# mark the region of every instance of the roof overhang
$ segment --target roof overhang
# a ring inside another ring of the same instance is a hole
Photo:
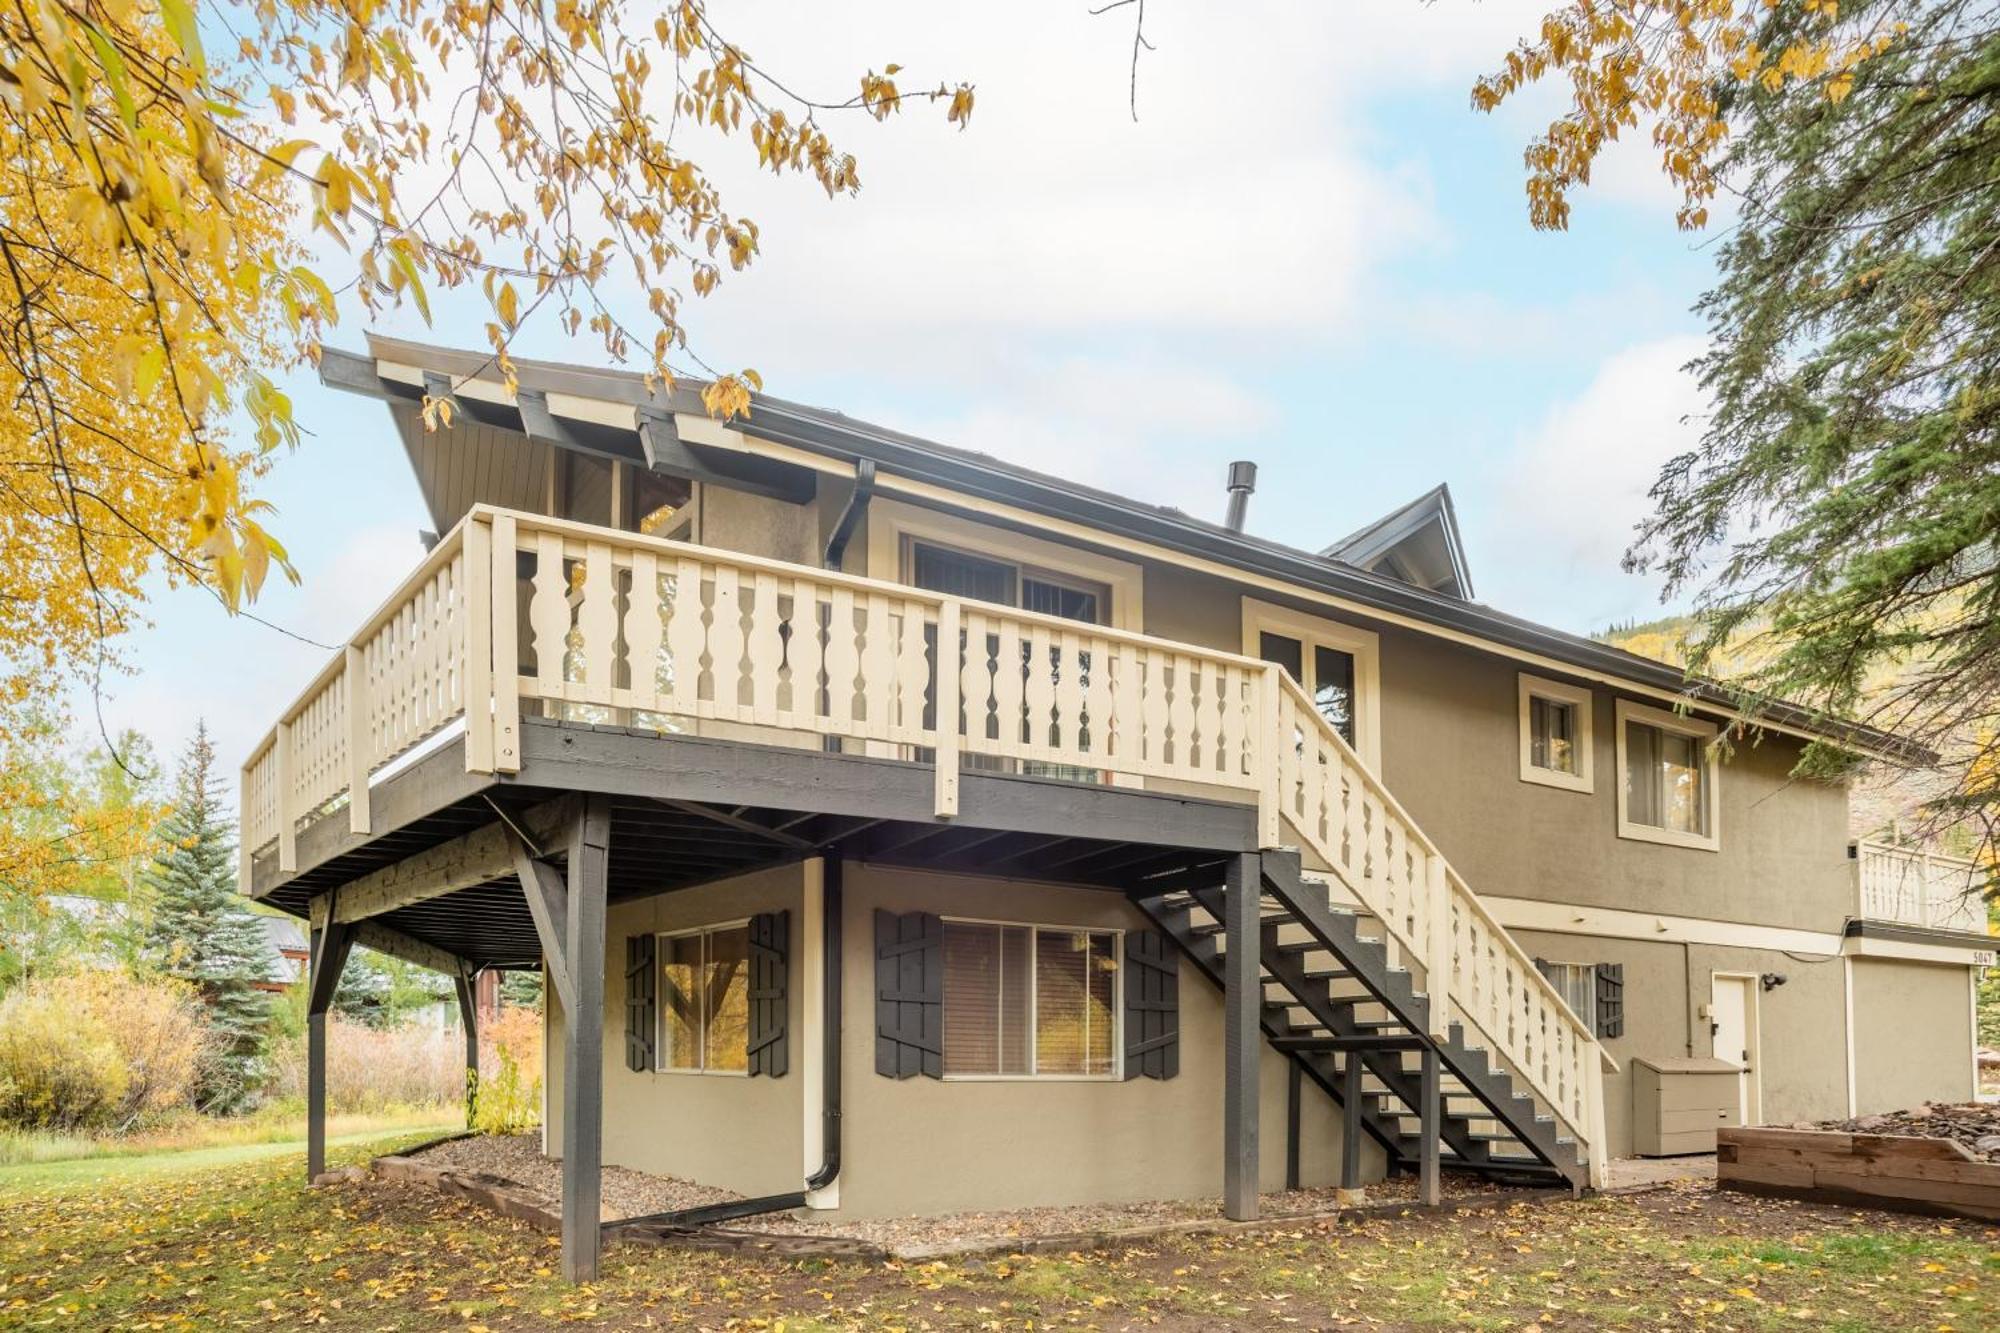
[[[322,352],[321,378],[328,386],[393,401],[416,402],[433,389],[447,389],[458,403],[480,402],[497,423],[530,432],[550,422],[523,413],[520,401],[540,399],[558,430],[551,441],[564,447],[643,452],[642,423],[671,423],[674,437],[717,482],[754,486],[775,467],[788,479],[816,471],[851,478],[864,458],[877,464],[879,488],[934,505],[968,510],[985,520],[1174,563],[1496,652],[1545,670],[1562,672],[1725,718],[1737,715],[1736,698],[1719,683],[1688,679],[1677,668],[1602,643],[1203,520],[826,411],[760,394],[745,417],[725,424],[705,415],[697,388],[684,379],[670,389],[639,374],[515,358],[516,393],[508,395],[491,352],[446,349],[371,335],[368,357],[329,349]],[[1800,706],[1778,702],[1762,705],[1751,726],[1834,744],[1864,756],[1908,764],[1934,761],[1930,751],[1872,727],[1829,719]]]

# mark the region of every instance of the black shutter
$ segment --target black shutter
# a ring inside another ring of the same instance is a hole
[[[900,1079],[919,1074],[942,1078],[942,1034],[943,950],[942,921],[934,914],[917,912],[898,914],[878,909],[875,914],[877,1007],[877,1074]]]
[[[781,1077],[788,1071],[787,1003],[789,912],[781,911],[754,915],[749,922],[749,983],[748,1074]]]
[[[1124,1078],[1170,1079],[1178,1074],[1178,996],[1179,956],[1177,946],[1162,932],[1134,931],[1124,936]]]
[[[656,937],[648,933],[628,937],[626,972],[626,1064],[630,1071],[643,1072],[654,1069],[657,1032],[657,996]]]
[[[1622,1038],[1624,1026],[1623,964],[1599,963],[1595,968],[1596,1034],[1600,1038]]]

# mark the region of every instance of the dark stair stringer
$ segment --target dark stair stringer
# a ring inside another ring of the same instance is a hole
[[[1341,1059],[1358,1059],[1380,1085],[1361,1110],[1361,1124],[1388,1151],[1390,1170],[1413,1170],[1421,1145],[1421,1133],[1403,1131],[1403,1117],[1421,1118],[1419,1074],[1404,1068],[1405,1052],[1435,1048],[1442,1076],[1459,1084],[1442,1092],[1439,1123],[1443,1167],[1541,1183],[1564,1182],[1579,1190],[1588,1184],[1588,1165],[1579,1162],[1575,1142],[1478,1047],[1469,1044],[1463,1024],[1453,1022],[1442,1042],[1429,1035],[1429,1001],[1407,970],[1390,966],[1386,941],[1362,933],[1375,919],[1329,905],[1325,886],[1304,878],[1296,852],[1268,851],[1263,854],[1261,956],[1264,990],[1259,1015],[1266,1040],[1296,1062],[1339,1103],[1342,1097],[1341,1067],[1329,1050],[1311,1049],[1317,1041],[1332,1046],[1380,1038],[1380,1049],[1342,1049]],[[1214,885],[1220,873],[1206,881],[1137,887],[1133,899],[1219,989],[1227,940],[1217,924],[1225,919],[1225,890]],[[1388,1020],[1357,1017],[1360,1005],[1378,1006],[1391,1016]],[[1334,981],[1358,982],[1362,994],[1334,994]],[[1495,1121],[1507,1132],[1498,1134],[1475,1131],[1472,1121]],[[1332,956],[1337,967],[1312,966],[1315,954]],[[1284,940],[1287,927],[1303,928],[1306,940]],[[1303,1025],[1293,1022],[1293,1010],[1304,1009],[1312,1021]],[[1211,920],[1195,921],[1197,908]]]

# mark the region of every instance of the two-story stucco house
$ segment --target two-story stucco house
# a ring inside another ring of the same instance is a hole
[[[1726,757],[1710,746],[1729,708],[1657,663],[1478,604],[1443,489],[1316,553],[1241,531],[1246,475],[1221,525],[774,399],[728,426],[631,374],[523,362],[510,390],[484,355],[376,340],[367,355],[326,354],[325,382],[384,400],[439,533],[405,582],[282,716],[243,769],[244,885],[313,923],[315,1016],[355,941],[454,972],[544,967],[549,993],[548,1150],[564,1159],[566,1271],[596,1271],[602,1162],[676,1175],[752,1196],[747,1208],[805,1207],[865,1215],[1223,1194],[1230,1216],[1253,1215],[1258,1189],[1462,1170],[1588,1186],[1633,1145],[1637,1063],[1720,1056],[1737,1069],[1734,1113],[1754,1122],[1829,1117],[1972,1093],[1973,981],[1991,943],[1915,857],[1848,843],[1846,792],[1790,776],[1802,744],[1828,732],[1802,711],[1777,708]],[[1832,738],[1861,753],[1895,752],[1894,737],[1837,727]],[[425,431],[423,398],[449,400],[450,425]],[[320,1169],[321,1100],[314,1091],[310,1170]]]

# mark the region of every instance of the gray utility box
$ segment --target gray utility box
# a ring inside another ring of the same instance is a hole
[[[1717,1128],[1740,1123],[1740,1067],[1728,1061],[1709,1057],[1632,1057],[1633,1151],[1642,1157],[1715,1152]]]

